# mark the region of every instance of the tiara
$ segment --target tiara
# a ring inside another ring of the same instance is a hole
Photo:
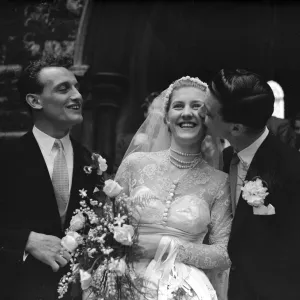
[[[171,83],[166,91],[164,98],[164,111],[165,109],[167,104],[170,96],[175,86],[175,85],[181,81],[185,81],[186,80],[194,83],[200,86],[203,86],[206,91],[208,87],[207,83],[206,83],[202,81],[197,77],[184,76],[179,79],[176,80],[172,83]]]

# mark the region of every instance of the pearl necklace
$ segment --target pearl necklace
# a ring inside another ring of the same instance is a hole
[[[191,164],[194,160],[190,161],[184,161],[177,158],[170,153],[170,156],[172,160],[180,164],[185,165]]]
[[[186,153],[178,151],[174,149],[170,148],[171,151],[181,156],[199,156],[203,154],[201,152],[197,153]]]
[[[188,162],[183,161],[176,158],[170,154],[169,157],[170,162],[176,167],[180,169],[190,169],[196,166],[202,159],[202,157],[195,157],[192,161]]]

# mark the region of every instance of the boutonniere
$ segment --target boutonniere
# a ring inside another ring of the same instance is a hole
[[[264,205],[264,200],[269,193],[267,191],[267,187],[264,187],[263,182],[258,176],[255,180],[249,181],[245,181],[245,183],[243,187],[241,187],[243,199],[247,201],[248,204],[254,207],[258,207],[262,205]],[[265,185],[267,184],[264,181]]]
[[[264,205],[264,201],[267,196],[269,195],[267,183],[264,181],[259,177],[255,177],[252,181],[245,181],[244,185],[245,186],[241,187],[243,199],[247,201],[247,203],[253,207],[253,210],[254,214],[261,215],[268,215],[275,214],[275,208],[270,204],[267,206]]]
[[[96,153],[93,153],[91,157],[92,160],[91,165],[86,166],[85,165],[83,169],[86,174],[91,174],[93,171],[94,169],[97,173],[97,175],[101,175],[106,171],[108,167],[105,159],[100,155]]]

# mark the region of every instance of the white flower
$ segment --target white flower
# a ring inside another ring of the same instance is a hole
[[[78,240],[82,237],[77,232],[73,231],[69,231],[66,236],[62,238],[61,243],[61,244],[64,248],[70,252],[74,252],[78,246],[79,245],[79,241]]]
[[[84,215],[80,212],[78,213],[72,217],[71,221],[70,222],[70,230],[73,231],[77,231],[83,228],[85,223],[85,219]]]
[[[97,193],[95,192],[101,191],[97,188],[99,187],[95,187],[95,188],[93,192],[93,193]]]
[[[82,207],[86,207],[87,206],[85,201],[83,199],[81,202],[80,200],[80,204]]]
[[[111,248],[107,248],[109,249],[103,249],[101,250],[103,254],[108,255],[112,252],[113,252],[113,249]]]
[[[98,251],[94,248],[90,249],[87,249],[87,252],[89,257],[93,258],[93,254],[97,252]]]
[[[105,243],[105,239],[106,235],[104,232],[104,235],[103,233],[101,237],[97,237],[97,241],[102,244],[103,244]]]
[[[245,185],[240,189],[243,191],[242,197],[246,200],[249,205],[256,207],[258,207],[264,204],[264,200],[269,193],[267,192],[267,188],[263,186],[262,179],[258,178],[254,181],[245,181]]]
[[[103,188],[104,193],[109,197],[115,197],[124,189],[115,181],[110,179],[105,181],[105,184]]]
[[[90,199],[90,204],[93,206],[97,206],[98,205],[98,201],[96,200]]]
[[[81,286],[82,290],[84,290],[88,289],[91,283],[92,279],[91,274],[88,272],[81,269],[80,270],[80,278]]]
[[[95,224],[99,223],[99,218],[96,216],[91,216],[90,218],[90,222],[91,224]]]
[[[119,213],[118,216],[114,218],[115,220],[114,224],[118,225],[119,226],[120,226],[124,223],[126,218],[128,217],[125,215],[121,217]]]
[[[128,246],[132,245],[132,238],[134,234],[134,230],[132,226],[124,224],[122,227],[118,226],[115,226],[114,229],[114,239],[118,242],[124,245],[128,245]]]
[[[84,166],[84,172],[87,174],[91,174],[92,172],[92,166]]]
[[[104,172],[106,171],[108,167],[106,162],[106,158],[105,160],[101,155],[99,155],[98,160],[99,165],[99,169],[103,172]]]
[[[87,197],[87,190],[83,189],[81,190],[79,190],[79,195],[83,198]]]
[[[96,160],[98,164],[98,168],[97,173],[98,175],[102,175],[102,173],[106,171],[108,167],[106,161],[106,159],[105,159],[100,155],[96,153],[93,153],[92,155],[92,159],[95,161]]]

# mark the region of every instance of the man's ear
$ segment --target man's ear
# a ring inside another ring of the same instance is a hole
[[[28,105],[30,105],[32,109],[38,110],[42,109],[42,106],[41,101],[39,96],[35,94],[27,94],[26,97],[26,103],[27,101]]]
[[[230,129],[231,135],[235,137],[238,136],[239,136],[245,132],[245,129],[244,125],[240,124],[231,124]]]

